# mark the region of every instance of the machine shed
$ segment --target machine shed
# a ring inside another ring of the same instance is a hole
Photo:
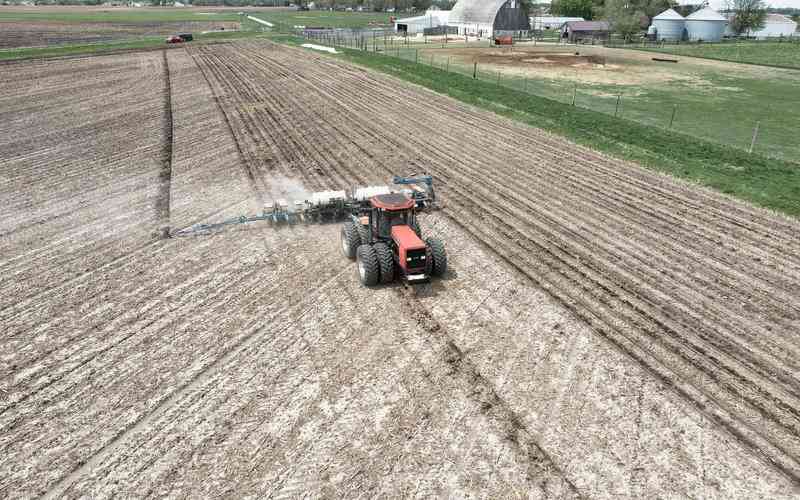
[[[565,23],[562,29],[562,38],[566,38],[573,43],[584,43],[589,42],[593,43],[597,40],[607,40],[610,33],[610,23],[606,21],[574,21]]]
[[[395,31],[400,32],[404,32],[409,35],[413,35],[423,33],[432,34],[445,29],[448,23],[450,11],[436,10],[431,10],[422,15],[403,19],[398,19],[395,23]]]
[[[450,14],[448,25],[457,28],[459,34],[475,35],[484,37],[505,36],[503,35],[520,36],[531,30],[530,19],[523,8],[521,0],[458,0]]]

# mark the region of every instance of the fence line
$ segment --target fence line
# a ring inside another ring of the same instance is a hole
[[[798,157],[793,131],[777,126],[770,126],[765,117],[753,116],[745,120],[732,119],[711,126],[692,113],[692,103],[675,100],[667,102],[654,102],[636,95],[626,95],[624,86],[609,86],[586,84],[565,80],[561,81],[505,74],[490,65],[481,65],[478,61],[465,63],[449,56],[445,57],[432,54],[423,56],[419,49],[436,49],[441,42],[427,39],[425,43],[410,43],[390,30],[304,30],[298,34],[317,43],[374,52],[452,73],[456,73],[492,84],[617,117],[668,130],[679,131],[750,152],[754,151],[788,159]],[[466,41],[450,42],[445,46],[455,48],[464,47],[473,48],[491,46],[484,41]],[[513,46],[496,48],[514,51]]]

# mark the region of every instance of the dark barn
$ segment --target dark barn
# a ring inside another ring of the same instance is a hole
[[[503,36],[526,36],[531,29],[529,16],[522,7],[520,0],[459,0],[451,11],[448,24],[452,27],[456,27],[459,34],[474,35],[482,37]]]

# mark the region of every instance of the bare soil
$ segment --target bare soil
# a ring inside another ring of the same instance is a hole
[[[109,42],[126,40],[150,36],[165,36],[177,33],[223,30],[235,30],[239,27],[237,22],[207,21],[175,22],[150,22],[108,23],[97,22],[85,23],[61,22],[0,22],[0,49],[26,47],[42,47],[69,44]]]
[[[608,85],[636,86],[669,82],[680,82],[688,85],[704,87],[713,84],[701,76],[706,69],[722,70],[731,75],[761,78],[768,76],[785,77],[792,71],[695,58],[677,57],[679,64],[659,63],[653,61],[657,53],[623,49],[612,49],[600,46],[567,46],[554,43],[539,43],[535,45],[524,43],[512,47],[438,48],[421,49],[420,58],[433,56],[438,60],[450,56],[454,64],[458,63],[471,65],[477,61],[479,67],[491,71],[499,71],[508,76],[551,79]]]
[[[800,327],[798,223],[614,159],[416,87],[308,52],[259,41],[146,53],[13,64],[0,78],[6,91],[0,98],[0,187],[7,215],[0,223],[0,454],[0,493],[4,496],[300,496],[645,497],[796,497],[800,467],[795,330]],[[427,171],[435,176],[444,209],[423,218],[423,230],[446,240],[452,269],[444,279],[408,291],[398,284],[370,290],[359,286],[353,265],[338,253],[338,226],[241,226],[209,235],[160,240],[163,158],[170,150],[169,223],[175,229],[257,210],[292,180],[309,190],[385,181],[391,174]]]

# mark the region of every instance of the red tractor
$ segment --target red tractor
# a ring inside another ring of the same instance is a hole
[[[389,193],[374,196],[369,199],[368,208],[364,209],[359,216],[353,216],[344,223],[341,232],[341,244],[344,255],[350,259],[356,259],[361,283],[367,286],[390,283],[398,276],[411,284],[429,281],[431,276],[441,277],[447,270],[447,258],[443,243],[438,239],[426,238],[423,242],[417,221],[415,200],[403,193]]]

